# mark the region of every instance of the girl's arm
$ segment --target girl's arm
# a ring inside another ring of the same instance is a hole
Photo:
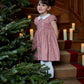
[[[51,21],[51,24],[54,29],[57,39],[58,39],[58,30],[57,26],[56,21],[52,20],[54,21]]]

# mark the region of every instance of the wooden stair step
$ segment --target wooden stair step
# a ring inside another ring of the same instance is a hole
[[[65,79],[76,78],[76,75],[77,71],[76,67],[72,66],[74,65],[68,64],[62,64],[54,66],[55,74],[55,78],[58,79]]]
[[[72,40],[71,43],[72,41],[71,50],[72,50],[80,52],[81,50],[81,43],[84,43],[84,40]],[[65,40],[58,40],[58,42],[60,50],[65,50]]]
[[[63,80],[64,82],[64,84],[82,84],[76,79],[71,79],[67,80]]]

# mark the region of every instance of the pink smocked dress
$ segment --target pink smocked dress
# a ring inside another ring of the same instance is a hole
[[[50,61],[59,61],[60,60],[60,56],[58,44],[55,32],[54,31],[54,30],[51,25],[51,21],[56,20],[56,17],[53,15],[48,14],[46,15],[45,16],[41,18],[40,16],[35,18],[34,22],[37,27],[37,31],[35,33],[33,41],[33,49],[36,48],[37,48],[37,51],[35,53],[35,60]]]

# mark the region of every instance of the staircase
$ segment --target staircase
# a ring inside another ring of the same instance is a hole
[[[55,78],[61,80],[65,81],[64,82],[64,84],[84,84],[84,66],[82,66],[81,62],[83,53],[80,52],[81,48],[81,43],[84,43],[84,40],[79,40],[78,36],[79,32],[79,30],[75,30],[74,33],[74,40],[70,41],[70,40],[65,41],[64,39],[63,41],[63,29],[66,28],[67,28],[68,31],[71,26],[71,23],[70,22],[64,23],[60,23],[60,20],[58,24],[59,26],[59,37],[58,42],[60,50],[61,61],[59,62],[53,62],[54,69],[55,73]],[[34,28],[32,29],[36,30],[36,27],[33,21],[36,16],[37,18],[38,14],[35,8],[22,8],[22,14],[27,16],[30,15],[31,15],[32,19],[31,28]],[[56,15],[57,19],[61,20],[60,19],[60,16],[62,15],[58,15],[57,17]],[[69,32],[68,34],[68,40],[69,38]]]

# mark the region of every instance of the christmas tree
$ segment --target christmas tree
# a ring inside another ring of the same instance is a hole
[[[29,34],[27,35],[25,31],[30,27],[31,19],[27,19],[26,17],[20,17],[20,18],[16,16],[21,10],[21,6],[25,6],[29,5],[29,4],[28,0],[1,0],[0,5],[1,5],[0,10],[0,84],[60,84],[60,81],[56,80],[57,81],[52,81],[48,83],[47,80],[49,79],[50,75],[51,74],[48,74],[44,71],[48,70],[48,67],[40,68],[42,67],[39,63],[34,64],[34,59],[33,54],[35,53],[36,49],[34,50],[32,50],[32,42],[33,41],[29,40],[30,36]]]

